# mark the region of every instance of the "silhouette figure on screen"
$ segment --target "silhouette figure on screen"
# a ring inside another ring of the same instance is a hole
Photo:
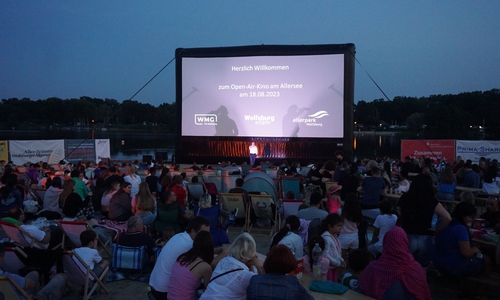
[[[304,107],[300,109],[298,109],[297,105],[293,105],[288,108],[287,114],[283,117],[282,123],[282,127],[283,137],[298,137],[299,127],[299,123],[297,122],[293,122],[293,119],[300,116],[305,110],[309,110],[310,109]]]
[[[255,160],[258,153],[258,148],[255,144],[253,141],[249,147],[250,157],[250,165],[254,166],[253,165],[255,164]]]
[[[228,112],[226,107],[221,105],[217,110],[210,112],[210,114],[216,114],[217,116],[217,125],[215,126],[216,132],[215,131],[215,136],[237,136],[238,134],[238,129],[236,125],[235,121],[228,117]]]
[[[266,143],[264,147],[264,157],[270,157],[271,155],[271,147],[269,143]]]

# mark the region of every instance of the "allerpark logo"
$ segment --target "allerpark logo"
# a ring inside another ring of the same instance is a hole
[[[312,114],[308,115],[308,118],[300,118],[298,117],[293,119],[294,124],[295,123],[303,123],[307,126],[313,126],[322,127],[322,122],[318,122],[318,119],[325,118],[323,117],[329,116],[328,112],[324,110],[322,110]]]

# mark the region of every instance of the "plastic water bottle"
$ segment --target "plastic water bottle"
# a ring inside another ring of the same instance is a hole
[[[323,251],[320,248],[318,243],[316,243],[315,246],[312,251],[313,264],[312,268],[313,270],[313,274],[314,280],[322,281],[322,277],[320,259],[321,256]]]

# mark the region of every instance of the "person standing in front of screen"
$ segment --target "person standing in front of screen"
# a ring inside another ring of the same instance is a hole
[[[215,136],[237,136],[239,132],[236,124],[235,121],[228,117],[228,111],[226,107],[222,105],[216,110],[209,113],[212,114],[216,114],[217,116],[217,120],[215,128],[216,130]]]
[[[249,147],[250,157],[250,165],[254,166],[253,165],[255,164],[255,160],[257,156],[258,152],[258,148],[253,141]]]
[[[302,107],[304,108],[299,109],[297,105],[293,105],[288,108],[287,114],[283,117],[282,123],[282,127],[283,137],[298,137],[298,133],[300,129],[299,127],[299,123],[297,122],[293,122],[294,118],[298,118],[304,111],[309,110],[309,108]]]

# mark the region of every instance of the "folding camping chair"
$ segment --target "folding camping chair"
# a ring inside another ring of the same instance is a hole
[[[238,211],[236,218],[242,218],[246,219],[244,225],[241,232],[248,230],[250,214],[249,216],[249,207],[245,203],[244,198],[244,194],[238,193],[221,193],[219,194],[222,204],[222,206],[226,211],[233,212],[237,207]]]
[[[10,241],[11,241],[22,247],[33,247],[36,245],[38,248],[47,250],[47,247],[42,243],[38,241],[34,238],[20,226],[10,223],[4,221],[0,221],[0,226],[2,227]],[[57,245],[50,250],[58,249],[63,243]]]
[[[124,246],[113,243],[113,252],[112,263],[111,265],[113,269],[120,269],[139,270],[142,277],[144,263],[148,261],[146,246],[136,247],[132,247]]]
[[[59,226],[63,232],[63,245],[65,245],[65,241],[67,236],[69,238],[76,248],[82,247],[80,240],[80,234],[84,231],[88,229],[92,229],[92,227],[88,226],[87,222],[81,221],[70,221],[58,220],[57,222]],[[97,234],[98,242],[102,247],[109,257],[111,257],[111,253],[107,249],[108,242],[104,243]]]
[[[3,299],[15,300],[17,299],[21,300],[23,296],[26,300],[31,300],[32,298],[28,293],[24,291],[22,287],[9,275],[5,276],[0,276],[0,298]],[[22,297],[18,296],[18,292],[22,296]]]
[[[274,223],[271,227],[270,232],[270,236],[280,228],[281,221],[280,220],[280,216],[278,213],[279,208],[276,204],[272,196],[268,195],[256,195],[250,194],[251,204],[256,216],[262,219],[269,219]],[[249,234],[252,228],[252,224],[251,223],[248,230]],[[275,206],[274,213],[272,207]]]
[[[80,286],[84,286],[83,294],[84,292],[83,300],[89,299],[93,292],[100,286],[105,290],[108,295],[110,292],[103,281],[109,270],[109,266],[104,269],[100,276],[97,276],[76,252],[72,251],[63,251],[63,262],[66,273],[68,277],[68,282]],[[89,292],[88,288],[90,283],[93,283],[93,286]]]

